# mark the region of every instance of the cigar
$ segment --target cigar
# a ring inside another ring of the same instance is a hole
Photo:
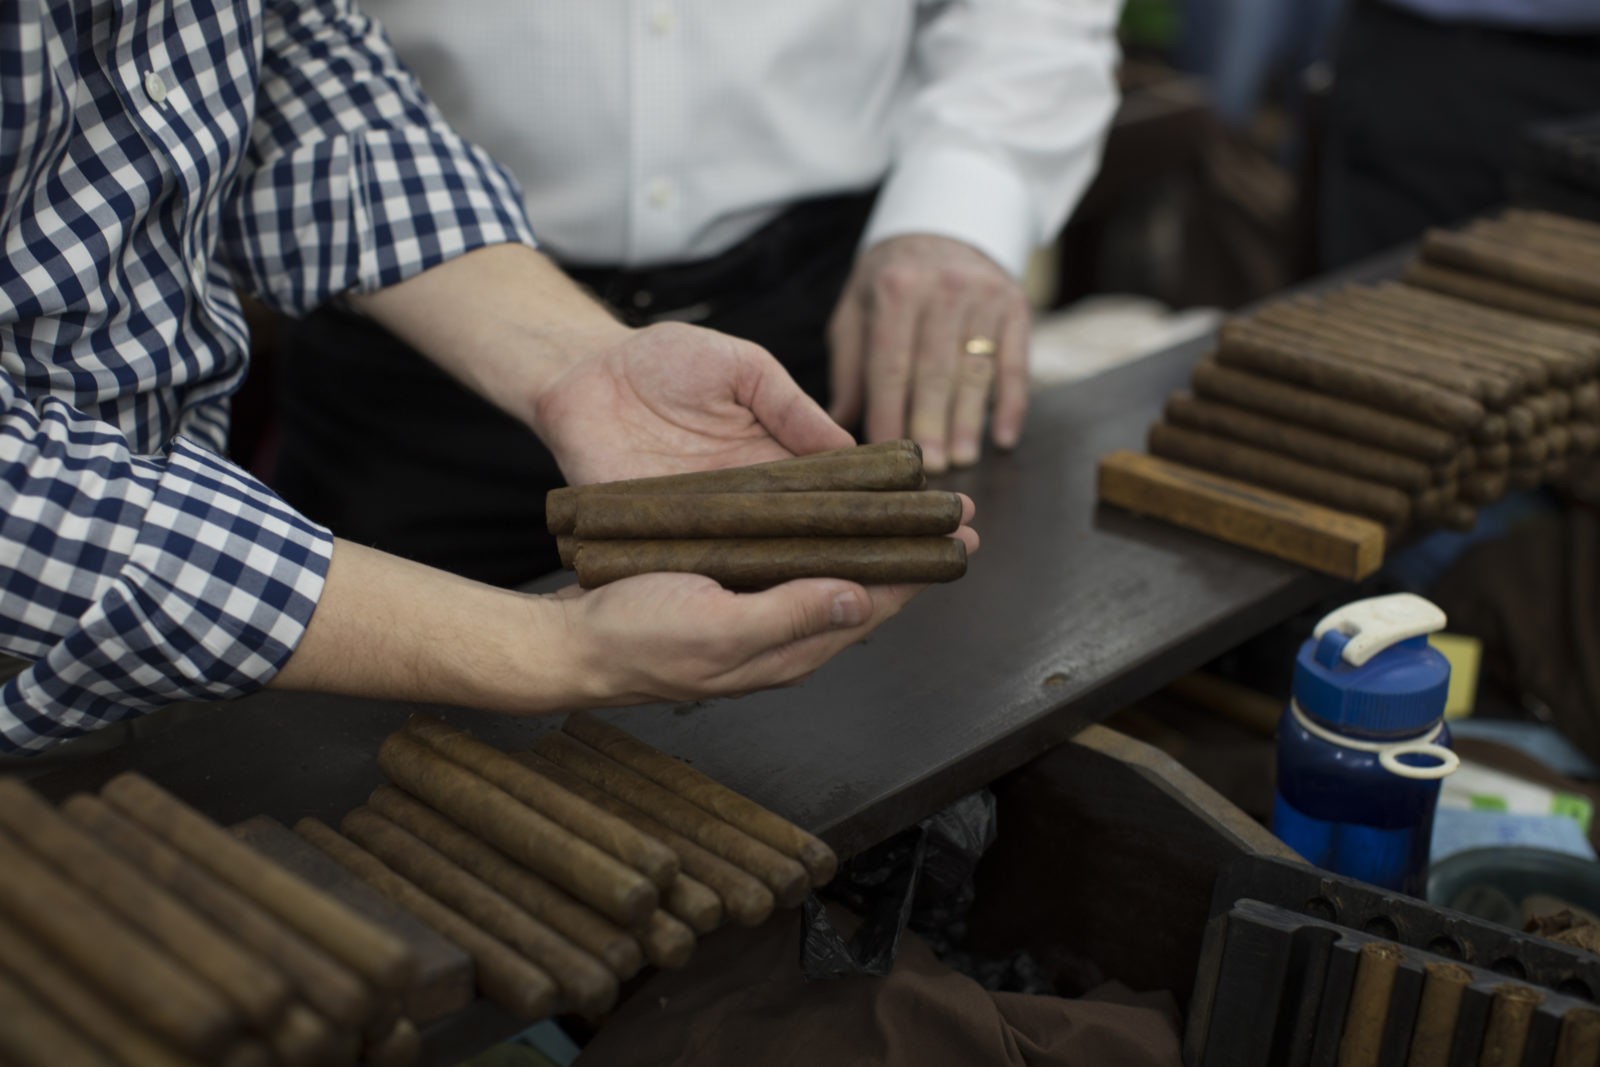
[[[1270,308],[1249,319],[1232,319],[1223,326],[1224,353],[1231,342],[1267,347],[1290,357],[1311,356],[1333,361],[1342,366],[1368,369],[1380,374],[1401,376],[1410,383],[1426,383],[1452,394],[1476,402],[1485,407],[1500,408],[1510,402],[1509,390],[1502,382],[1499,389],[1490,377],[1458,366],[1420,358],[1413,350],[1394,344],[1392,338],[1380,341],[1371,336],[1352,336],[1350,330],[1292,328],[1278,321],[1278,314],[1263,320],[1275,310]],[[1280,315],[1293,315],[1293,308],[1279,308]]]
[[[327,1021],[300,1002],[289,1004],[281,1019],[266,1032],[266,1046],[282,1067],[314,1067],[333,1062],[347,1063],[354,1059],[356,1048],[352,1047],[355,1036],[353,1031],[343,1034],[336,1031]]]
[[[1570,451],[1577,455],[1588,455],[1600,448],[1600,424],[1583,421],[1575,421],[1568,424],[1567,428],[1570,439]]]
[[[1370,942],[1362,946],[1351,991],[1338,1050],[1337,1067],[1376,1067],[1383,1049],[1383,1033],[1387,1019],[1396,973],[1405,956],[1398,946],[1388,943]]]
[[[79,793],[62,804],[62,814],[193,906],[291,980],[299,993],[318,1011],[342,1026],[356,1026],[369,1017],[374,1008],[371,992],[357,975],[227,884],[206,872],[137,824],[114,811],[97,797]]]
[[[686,924],[658,909],[638,931],[640,942],[652,964],[662,968],[673,969],[684,966],[692,955],[695,945],[694,934]]]
[[[102,795],[109,803],[163,838],[195,862],[246,895],[336,957],[383,992],[399,992],[408,987],[415,977],[418,961],[401,939],[285,870],[142,776],[129,772],[117,776],[102,789]]]
[[[1497,219],[1477,219],[1467,226],[1465,232],[1493,242],[1546,256],[1565,266],[1593,269],[1600,267],[1600,247],[1590,238],[1562,229],[1529,224],[1521,220],[1503,216]]]
[[[1172,424],[1210,433],[1286,455],[1325,468],[1405,490],[1420,491],[1433,483],[1434,472],[1427,463],[1410,456],[1388,452],[1225,404],[1198,398],[1183,391],[1170,397],[1165,408],[1165,420]]]
[[[1550,454],[1549,441],[1545,436],[1541,435],[1526,441],[1518,442],[1512,445],[1510,451],[1510,459],[1513,467],[1543,464]]]
[[[386,1033],[369,1042],[364,1043],[361,1053],[361,1062],[372,1067],[409,1067],[420,1058],[422,1049],[420,1034],[415,1024],[409,1018],[399,1017]]]
[[[1570,384],[1578,374],[1580,361],[1565,349],[1547,347],[1539,341],[1525,336],[1513,338],[1498,330],[1464,324],[1454,317],[1448,318],[1415,305],[1386,298],[1377,290],[1353,287],[1330,294],[1327,298],[1329,308],[1360,316],[1368,322],[1400,333],[1408,338],[1442,341],[1482,358],[1515,368],[1525,376],[1530,387],[1543,390],[1553,383]]]
[[[648,879],[603,851],[566,830],[487,781],[404,734],[391,735],[383,744],[378,753],[378,766],[395,784],[517,861],[625,927],[644,920],[658,905],[658,893]]]
[[[117,1067],[116,1062],[86,1040],[48,1010],[21,982],[14,980],[6,970],[0,970],[0,1056],[16,1067]]]
[[[1393,330],[1343,318],[1335,318],[1303,306],[1276,304],[1263,309],[1249,321],[1274,328],[1284,344],[1311,343],[1323,353],[1386,369],[1400,370],[1444,387],[1464,393],[1492,408],[1502,408],[1528,389],[1526,383],[1514,370],[1497,361],[1486,365],[1457,347],[1447,349],[1413,339]]]
[[[779,904],[787,907],[799,904],[809,890],[808,874],[800,862],[782,853],[568,735],[552,733],[538,739],[534,751],[633,806],[650,812],[654,818],[729,862],[754,875],[770,888]]]
[[[1506,221],[1532,229],[1538,229],[1563,234],[1587,242],[1600,242],[1600,225],[1575,217],[1557,213],[1525,208],[1510,208],[1503,212],[1501,217]]]
[[[1528,1036],[1535,1011],[1544,998],[1538,991],[1530,987],[1507,983],[1495,988],[1487,1025],[1485,1029],[1478,1063],[1480,1067],[1521,1067]]]
[[[664,572],[693,573],[709,577],[730,590],[758,590],[800,578],[837,578],[868,584],[952,582],[965,574],[967,564],[965,543],[947,536],[912,538],[877,537],[857,538],[786,538],[653,541],[585,541],[580,544],[575,564],[580,586],[589,589],[645,573]]]
[[[1552,261],[1546,256],[1489,240],[1481,235],[1433,229],[1424,234],[1421,250],[1425,261],[1484,275],[1572,301],[1592,304],[1600,302],[1600,284],[1592,275]]]
[[[1462,532],[1469,532],[1475,528],[1478,518],[1478,511],[1470,504],[1459,500],[1445,506],[1442,512],[1442,524],[1447,528]]]
[[[1600,381],[1586,380],[1576,384],[1571,392],[1572,400],[1572,409],[1575,416],[1582,416],[1592,420],[1600,417]]]
[[[742,492],[781,493],[793,492],[915,490],[925,485],[920,447],[905,439],[754,465],[556,489],[547,494],[546,521],[550,534],[574,533],[578,500],[586,495],[617,493],[641,494],[669,492],[725,493]]]
[[[1600,1059],[1600,1011],[1585,1009],[1570,1009],[1563,1017],[1552,1067],[1593,1067]]]
[[[1194,367],[1192,384],[1196,394],[1366,443],[1372,446],[1428,460],[1443,459],[1453,454],[1461,445],[1455,433],[1321,393],[1220,365],[1211,355]],[[1597,411],[1600,411],[1600,389],[1596,390]]]
[[[545,972],[387,867],[376,858],[317,820],[305,817],[294,826],[297,833],[386,897],[407,910],[473,957],[479,992],[521,1020],[543,1019],[553,1011],[557,1003],[556,984]]]
[[[874,492],[591,494],[579,498],[574,535],[583,540],[699,538],[933,536],[952,533],[961,526],[962,500],[955,492],[924,491]]]
[[[1565,479],[1570,472],[1571,466],[1567,458],[1563,456],[1552,456],[1542,465],[1540,474],[1541,482],[1546,483],[1558,483]]]
[[[1410,519],[1410,499],[1399,490],[1325,470],[1263,450],[1159,422],[1149,428],[1148,447],[1151,454],[1215,473],[1223,474],[1310,501],[1371,517],[1392,527],[1403,527]]]
[[[684,871],[712,889],[722,901],[729,916],[742,925],[754,926],[766,921],[775,904],[771,891],[758,879],[627,804],[534,752],[512,753],[515,759],[567,789],[622,818],[678,853]]]
[[[1483,405],[1457,392],[1373,367],[1262,341],[1235,323],[1224,325],[1218,359],[1223,365],[1253,371],[1379,408],[1457,433],[1468,430],[1484,417]]]
[[[1510,465],[1511,447],[1509,443],[1503,441],[1497,444],[1490,445],[1480,444],[1476,447],[1479,471],[1503,471]]]
[[[1552,295],[1516,284],[1419,261],[1407,266],[1404,278],[1409,285],[1445,293],[1481,304],[1541,319],[1592,329],[1600,329],[1600,309],[1589,304]]]
[[[683,762],[649,745],[617,727],[582,710],[568,715],[562,729],[578,740],[776,850],[802,863],[814,887],[830,882],[837,868],[837,856],[825,842],[780,816]]]
[[[1551,458],[1565,457],[1572,449],[1572,437],[1568,423],[1556,423],[1546,430],[1544,438],[1548,446],[1549,454]]]
[[[1465,967],[1452,963],[1431,962],[1426,964],[1421,998],[1417,1011],[1406,1067],[1448,1067],[1463,995],[1473,980],[1472,973]]]
[[[371,853],[392,870],[487,933],[520,952],[554,979],[565,1003],[590,1019],[603,1014],[614,1005],[618,990],[616,979],[599,961],[426,844],[369,808],[361,807],[346,815],[340,827],[344,835]]]
[[[415,713],[408,720],[405,732],[443,757],[456,762],[564,828],[644,874],[658,889],[665,890],[673,885],[679,873],[679,858],[668,847],[646,836],[632,826],[535,773],[503,753],[426,713]]]
[[[420,839],[577,945],[604,962],[619,979],[631,978],[644,964],[640,946],[631,935],[542,878],[505,858],[502,854],[393,786],[383,785],[376,788],[368,799],[368,806]]]
[[[286,979],[253,953],[248,952],[180,900],[58,814],[52,806],[17,779],[0,779],[0,826],[80,888],[98,898],[109,909],[215,988],[255,1027],[269,1027],[289,1003],[292,991]]]
[[[1509,488],[1507,474],[1504,469],[1490,471],[1479,471],[1463,479],[1460,484],[1460,496],[1465,502],[1476,504],[1486,504],[1494,502],[1505,496]]]
[[[224,1051],[219,1062],[222,1067],[280,1067],[279,1062],[270,1048],[261,1039],[246,1037],[237,1040]]]
[[[54,955],[9,921],[0,921],[0,966],[10,971],[29,993],[72,1030],[102,1048],[115,1050],[119,1062],[129,1067],[199,1067],[199,1062],[175,1051],[129,1021],[98,992],[58,962]]]
[[[709,887],[687,875],[680,874],[676,878],[673,885],[661,895],[661,908],[681,920],[697,934],[711,933],[721,925],[724,909],[721,900]]]
[[[1498,413],[1489,413],[1470,432],[1471,439],[1477,445],[1503,445],[1508,435],[1508,421],[1506,415]],[[1524,412],[1523,418],[1528,419],[1528,428],[1531,433],[1531,417]],[[1526,432],[1521,436],[1528,436]]]
[[[577,550],[581,542],[576,536],[564,534],[556,537],[558,555],[562,568],[568,570],[574,569],[576,561]]]
[[[240,1021],[227,1001],[141,937],[129,930],[92,898],[24,851],[9,834],[0,833],[0,911],[49,947],[52,953],[181,1052],[203,1059],[215,1057],[238,1031]]]
[[[1460,323],[1466,328],[1498,335],[1513,343],[1534,340],[1554,350],[1564,351],[1577,363],[1577,377],[1593,376],[1600,367],[1600,338],[1584,330],[1401,282],[1390,282],[1379,286],[1376,292],[1393,302]]]

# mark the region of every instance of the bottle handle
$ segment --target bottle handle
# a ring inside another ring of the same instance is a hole
[[[1425,740],[1419,740],[1382,747],[1379,751],[1379,764],[1391,773],[1404,778],[1420,780],[1442,779],[1455,771],[1460,766],[1460,757],[1450,749]],[[1426,766],[1418,766],[1400,762],[1399,757],[1408,754],[1419,754],[1431,757],[1439,762]]]

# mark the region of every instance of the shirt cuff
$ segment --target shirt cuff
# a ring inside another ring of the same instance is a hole
[[[213,454],[180,438],[175,441],[140,525],[138,536],[122,567],[71,629],[39,661],[0,688],[1,749],[32,751],[183,699],[221,700],[248,694],[270,681],[297,647],[320,597],[332,552],[332,533],[296,513],[261,484]]]
[[[863,249],[891,237],[917,233],[939,235],[959,240],[982,251],[1016,278],[1021,278],[1037,238],[1026,183],[1008,166],[974,150],[948,145],[914,151],[898,160],[880,195],[862,241]]]

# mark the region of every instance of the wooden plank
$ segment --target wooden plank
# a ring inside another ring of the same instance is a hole
[[[1383,561],[1385,538],[1383,527],[1370,520],[1306,502],[1293,497],[1133,451],[1119,450],[1099,460],[1098,499],[1339,577],[1355,581],[1375,572]]]
[[[230,827],[233,834],[291,872],[359,911],[363,915],[401,937],[416,955],[419,966],[415,985],[407,993],[403,1005],[406,1016],[421,1024],[463,1009],[475,996],[474,964],[467,954],[406,911],[375,892],[361,880],[273,818],[261,814]]]

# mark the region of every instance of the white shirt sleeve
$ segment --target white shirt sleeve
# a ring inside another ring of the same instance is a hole
[[[930,7],[915,41],[916,90],[896,135],[894,161],[863,240],[864,248],[896,235],[927,233],[955,238],[977,247],[1015,276],[1021,276],[1032,248],[1054,237],[1097,170],[1104,137],[1119,99],[1114,75],[1119,53],[1114,34],[1121,0],[950,0]]]

